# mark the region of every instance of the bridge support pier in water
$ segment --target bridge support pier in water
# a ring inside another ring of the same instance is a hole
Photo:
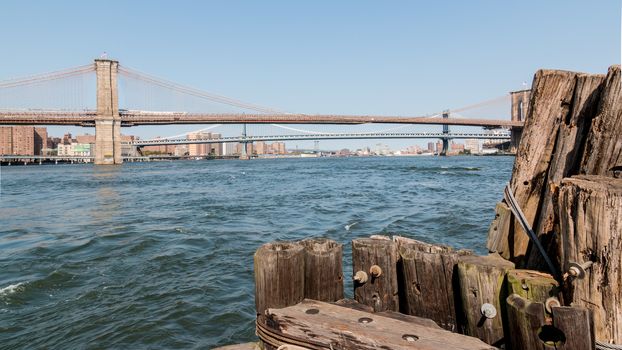
[[[118,62],[105,59],[95,59],[97,86],[97,115],[95,121],[95,156],[94,163],[97,165],[108,165],[121,164],[123,161],[122,157],[121,138],[121,120],[118,109],[118,93],[117,82]]]
[[[449,150],[449,138],[447,137],[443,137],[442,140],[442,149],[439,154],[441,156],[447,156],[447,154]],[[449,135],[449,125],[447,124],[443,124],[443,134]],[[449,118],[449,110],[445,110],[444,112],[443,110],[442,118],[445,119]]]

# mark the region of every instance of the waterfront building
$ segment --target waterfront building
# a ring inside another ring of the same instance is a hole
[[[435,146],[434,142],[428,142],[427,146],[427,150],[431,153],[434,153],[435,151]]]
[[[223,155],[231,156],[232,155],[236,154],[239,143],[226,143],[224,144],[223,145]]]
[[[10,127],[0,127],[0,155],[8,155],[12,154],[12,128]]]
[[[479,154],[480,152],[480,143],[478,139],[466,139],[465,142],[464,149],[468,151],[472,154]]]
[[[12,155],[35,155],[35,128],[31,126],[12,126]]]
[[[34,154],[37,155],[44,155],[44,154],[43,150],[47,148],[47,128],[43,127],[35,127],[34,130]]]

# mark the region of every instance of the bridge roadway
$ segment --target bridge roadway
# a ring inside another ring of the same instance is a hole
[[[133,141],[127,143],[134,146],[173,145],[211,143],[236,143],[262,141],[283,141],[306,140],[325,140],[348,139],[414,139],[418,138],[461,139],[497,139],[510,140],[511,136],[509,133],[500,134],[480,133],[428,133],[382,133],[318,134],[286,135],[258,136],[247,136],[223,137],[215,139],[164,139],[142,140]]]
[[[286,114],[195,114],[180,112],[156,112],[119,110],[119,117],[123,126],[182,124],[287,124],[363,124],[372,123],[395,124],[424,124],[447,125],[478,126],[491,128],[498,127],[522,127],[524,123],[520,121],[485,119],[464,119],[456,118],[392,116],[332,115]],[[0,110],[0,125],[72,125],[90,127],[94,127],[98,112],[93,110],[73,111],[29,110],[19,111]]]

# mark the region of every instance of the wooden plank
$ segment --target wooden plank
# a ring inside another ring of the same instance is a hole
[[[559,130],[555,141],[554,152],[547,172],[541,199],[539,216],[535,222],[533,227],[549,256],[553,258],[554,263],[558,264],[557,258],[559,254],[559,241],[557,236],[559,224],[554,205],[557,195],[557,191],[563,178],[578,174],[582,156],[591,123],[597,113],[602,91],[605,84],[605,75],[599,75],[579,74],[576,79],[576,83],[570,111],[566,118],[560,120]],[[537,249],[530,248],[528,260],[524,266],[529,269],[548,271],[547,267],[541,254]]]
[[[384,311],[389,310],[398,311],[399,307],[398,285],[397,278],[397,252],[395,242],[384,239],[362,238],[352,240],[352,255],[353,271],[355,274],[359,271],[363,272],[367,275],[367,279],[364,283],[358,282],[354,282],[354,295],[356,300],[360,303],[373,307],[375,311]],[[371,271],[374,266],[380,268],[380,275],[374,277]]]
[[[332,240],[323,238],[315,238],[311,239],[306,239],[300,242],[305,248],[305,260],[304,297],[310,299],[331,302],[343,299],[344,294],[342,264],[342,245]]]
[[[495,216],[490,225],[487,241],[487,246],[491,252],[497,252],[507,259],[510,259],[513,255],[513,246],[511,243],[514,237],[508,237],[508,232],[513,232],[514,227],[514,222],[511,211],[508,205],[503,202],[496,203],[495,212]]]
[[[405,322],[409,322],[417,324],[424,326],[436,328],[440,329],[437,323],[429,319],[410,315],[406,315],[399,312],[391,311],[381,311],[374,314],[377,314],[382,316],[400,320]],[[372,313],[374,312],[372,307],[359,303],[354,300],[350,299],[342,299],[338,301],[333,303],[332,304],[347,308]]]
[[[552,311],[553,326],[563,334],[563,345],[557,347],[557,349],[562,350],[566,349],[571,350],[591,350],[595,349],[595,344],[593,330],[591,323],[590,311],[586,308],[572,307],[554,307]]]
[[[535,350],[542,349],[555,349],[546,345],[539,339],[538,334],[544,324],[545,326],[545,309],[542,303],[531,302],[527,299],[523,298],[516,294],[512,294],[507,299],[508,340],[506,344],[508,349],[515,350],[520,350],[531,349]]]
[[[261,315],[258,319],[258,333],[263,338],[269,336],[272,341],[288,341],[292,344],[303,346],[313,349],[376,349],[380,348],[397,350],[404,349],[419,349],[423,350],[440,349],[494,349],[476,338],[464,336],[440,329],[423,326],[357,310],[349,309],[326,303],[309,300],[305,300],[300,304],[281,309],[269,309],[268,315]]]
[[[505,275],[507,271],[514,268],[514,264],[501,258],[497,255],[483,256],[465,256],[460,259],[457,270],[459,281],[462,309],[465,319],[460,323],[464,325],[464,333],[478,338],[489,344],[497,346],[503,343],[503,322],[504,306],[502,302],[506,297],[507,289],[505,285]],[[484,304],[492,304],[496,311],[496,316],[491,318],[484,317],[481,310]]]
[[[568,271],[570,262],[584,263],[592,261],[593,265],[586,272],[585,279],[571,278],[563,285],[564,303],[587,308],[593,312],[596,339],[603,341],[613,340],[617,344],[622,344],[622,235],[622,180],[603,176],[575,176],[563,180],[560,188],[559,205],[561,248],[561,258],[564,270]]]
[[[622,141],[620,135],[622,135],[622,96],[621,67],[619,65],[610,67],[607,76],[600,103],[598,115],[593,120],[583,156],[580,173],[585,174],[613,176],[615,172],[612,168],[618,165],[622,171]]]
[[[511,188],[528,221],[532,227],[537,217],[541,194],[544,188],[548,167],[552,157],[555,139],[561,120],[568,117],[574,91],[577,73],[553,70],[540,70],[535,75],[532,86],[532,92],[529,107],[521,140],[517,153],[510,183]],[[499,221],[505,223],[505,226],[489,231],[489,235],[493,235],[489,240],[488,249],[492,252],[498,252],[502,257],[517,262],[524,261],[529,242],[528,236],[514,219],[514,224],[510,226],[510,220],[501,217]],[[500,216],[511,215],[506,211],[496,213]]]
[[[256,252],[254,256],[255,285],[256,287],[255,296],[256,310],[258,314],[261,314],[267,309],[271,307],[283,307],[293,305],[298,303],[304,299],[304,249],[301,244],[293,242],[276,242],[262,245]]]
[[[432,245],[419,241],[411,240],[407,242],[402,242],[399,247],[400,262],[398,266],[398,282],[400,286],[400,311],[407,314],[431,319],[443,328],[454,332],[458,331],[458,317],[456,313],[456,294],[454,294],[454,285],[457,285],[457,279],[454,275],[455,267],[460,257],[472,253],[467,251],[455,251],[448,247]]]
[[[516,294],[533,302],[545,303],[548,298],[553,297],[557,298],[560,291],[558,282],[549,274],[531,270],[524,270],[518,269],[508,271],[506,275],[508,290],[508,295]]]
[[[261,345],[257,342],[252,342],[248,343],[239,344],[224,346],[215,348],[212,350],[261,350]]]

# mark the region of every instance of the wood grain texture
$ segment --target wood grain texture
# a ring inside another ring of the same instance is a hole
[[[508,290],[508,295],[516,294],[533,302],[539,302],[543,303],[550,297],[558,297],[560,291],[558,282],[549,274],[531,270],[510,270],[506,275]]]
[[[497,256],[492,255],[483,257],[479,256],[466,256],[459,259],[457,271],[459,280],[462,309],[465,318],[464,323],[464,333],[478,338],[489,344],[498,346],[504,342],[503,319],[507,288],[505,284],[505,275],[507,271],[514,268],[514,264]],[[492,304],[497,311],[496,317],[489,319],[484,317],[481,312],[481,306],[486,303]]]
[[[593,313],[596,338],[603,341],[613,340],[616,344],[622,344],[622,180],[603,176],[585,175],[564,179],[560,188],[559,201],[560,232],[561,236],[561,259],[566,272],[571,261],[581,263],[593,261],[592,267],[586,270],[585,279],[569,279],[563,288],[565,302],[575,306],[580,306],[590,309]]]
[[[529,106],[529,110],[513,169],[510,184],[517,201],[524,213],[527,220],[532,227],[536,219],[540,205],[540,198],[545,186],[549,164],[552,158],[555,141],[561,120],[566,120],[569,113],[576,82],[577,73],[557,70],[540,70],[535,75],[532,86],[532,93]],[[501,235],[487,240],[492,244],[487,247],[492,252],[498,252],[502,257],[517,262],[522,262],[525,258],[530,239],[517,222],[510,226],[510,220],[502,218],[498,220],[504,223],[505,227],[498,227],[496,231],[489,231],[489,235]],[[501,215],[512,215],[505,211],[496,214]]]
[[[284,307],[297,304],[304,299],[304,248],[301,244],[293,242],[276,242],[265,244],[258,249],[254,256],[255,288],[255,298],[256,310],[258,314],[262,314],[267,308],[274,307]]]
[[[343,299],[344,294],[342,264],[342,245],[332,240],[323,238],[314,238],[312,239],[306,239],[300,242],[305,248],[304,297],[310,299],[331,302]]]
[[[352,253],[353,273],[360,271],[366,272],[369,276],[368,282],[362,283],[354,283],[354,297],[360,303],[371,306],[376,312],[390,310],[395,311],[399,311],[399,302],[397,272],[397,254],[396,243],[391,240],[368,238],[362,238],[352,240]],[[372,277],[370,273],[370,268],[374,265],[381,267],[382,273],[379,277]]]
[[[308,300],[297,305],[281,309],[269,309],[268,315],[260,315],[257,322],[259,336],[275,347],[285,342],[313,349],[392,349],[396,350],[405,349],[425,350],[440,349],[494,349],[476,338],[461,335],[437,328],[433,328],[382,316],[326,303]]]
[[[457,264],[461,256],[471,255],[470,251],[456,251],[448,247],[431,245],[423,242],[412,240],[399,245],[400,261],[398,265],[398,276],[400,288],[400,311],[407,314],[431,319],[443,328],[455,332],[459,331],[456,303],[457,289],[453,291],[457,283],[457,278],[454,274]]]
[[[543,304],[530,301],[515,294],[511,294],[507,299],[507,303],[508,337],[507,341],[508,349],[515,350],[520,350],[531,349],[535,350],[544,349],[555,349],[552,347],[546,347],[538,336],[539,331],[545,323],[545,309]]]
[[[563,345],[557,348],[561,350],[591,350],[595,349],[595,344],[590,312],[588,309],[576,307],[554,307],[552,315],[553,326],[560,330],[564,335],[565,340]]]
[[[614,176],[613,166],[617,166],[622,167],[622,94],[621,67],[618,65],[609,68],[602,94],[601,100],[598,113],[592,122],[581,165],[581,174]]]
[[[554,149],[540,201],[539,216],[535,222],[533,228],[553,262],[559,266],[559,240],[558,236],[559,228],[559,221],[557,217],[554,203],[556,202],[558,188],[563,178],[578,174],[581,161],[591,124],[597,113],[605,80],[605,75],[597,75],[579,74],[576,78],[576,82],[569,115],[559,121],[559,128],[555,141]],[[544,259],[539,251],[530,245],[528,260],[524,266],[529,269],[548,271]]]

